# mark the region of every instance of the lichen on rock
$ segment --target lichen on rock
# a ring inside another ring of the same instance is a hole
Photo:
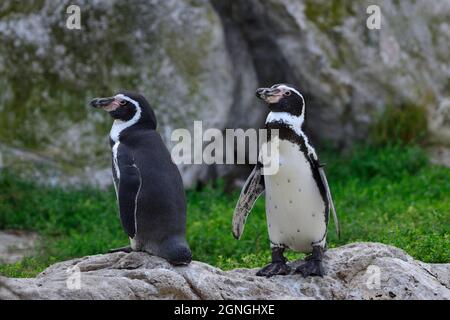
[[[103,170],[109,166],[109,160],[106,135],[112,122],[108,116],[91,111],[86,103],[94,96],[106,95],[123,88],[138,90],[145,94],[156,111],[159,121],[159,129],[166,143],[171,147],[170,135],[174,128],[192,129],[194,120],[202,120],[204,128],[237,128],[262,127],[267,110],[254,99],[254,88],[279,82],[290,82],[298,87],[306,99],[306,125],[312,141],[327,141],[336,146],[347,147],[368,137],[372,123],[387,106],[398,108],[406,104],[418,106],[426,110],[430,139],[433,143],[449,145],[448,118],[450,35],[448,1],[358,1],[238,0],[232,1],[206,0],[62,1],[41,0],[31,3],[6,0],[0,4],[0,111],[0,143],[55,160],[63,166],[84,169],[87,165]],[[233,168],[181,165],[180,169],[187,186],[229,173]],[[67,15],[65,10],[70,3],[81,7],[82,30],[68,30],[65,26]],[[366,25],[368,5],[380,5],[382,17],[380,30],[369,30]]]
[[[203,120],[207,126],[221,128],[222,121],[231,105],[232,94],[231,67],[225,49],[220,21],[207,0],[185,1],[136,1],[132,3],[120,1],[75,1],[81,8],[82,30],[70,30],[65,27],[67,15],[65,10],[71,1],[42,1],[33,6],[19,6],[7,1],[0,8],[0,36],[3,45],[0,49],[0,73],[3,84],[0,89],[2,115],[0,119],[0,142],[8,146],[35,153],[67,166],[80,169],[90,166],[100,169],[106,168],[110,162],[106,137],[112,120],[106,115],[97,113],[86,104],[93,96],[110,95],[120,89],[128,89],[142,92],[149,100],[158,115],[159,129],[165,141],[170,145],[170,131],[179,127],[191,129],[194,119]]]

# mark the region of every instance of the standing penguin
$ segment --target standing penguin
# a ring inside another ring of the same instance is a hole
[[[303,96],[293,87],[283,84],[278,84],[268,88],[261,88],[256,91],[257,97],[268,103],[270,112],[266,120],[266,127],[270,132],[271,138],[269,144],[275,140],[273,133],[278,133],[279,170],[274,174],[264,176],[264,167],[261,163],[267,163],[265,159],[257,164],[244,185],[234,213],[233,222],[233,234],[238,240],[242,234],[246,219],[258,197],[265,191],[267,220],[272,252],[272,262],[256,274],[260,276],[286,275],[291,271],[283,254],[286,248],[305,253],[313,253],[295,271],[306,277],[310,275],[323,276],[324,272],[322,264],[323,255],[326,243],[327,227],[330,209],[332,210],[338,236],[339,227],[330,191],[324,171],[315,152],[303,130],[305,115],[305,106]]]
[[[130,92],[121,92],[112,97],[94,99],[90,102],[91,106],[105,110],[115,119],[110,134],[110,143],[112,151],[112,168],[114,184],[117,196],[121,222],[124,229],[130,238],[131,246],[111,251],[144,251],[165,258],[171,263],[177,265],[188,264],[191,260],[191,253],[185,238],[186,220],[186,201],[181,176],[168,151],[156,129],[157,123],[155,115],[149,104],[142,95]]]

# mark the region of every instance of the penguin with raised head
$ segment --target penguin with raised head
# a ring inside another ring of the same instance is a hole
[[[291,249],[298,252],[311,253],[304,264],[300,265],[295,271],[305,276],[323,276],[324,272],[322,260],[326,244],[327,228],[330,210],[332,210],[338,236],[339,230],[337,218],[325,173],[313,148],[303,130],[305,115],[305,104],[303,96],[294,87],[284,84],[276,84],[269,88],[261,88],[256,91],[256,96],[267,103],[270,111],[266,120],[266,127],[269,131],[269,144],[274,142],[276,132],[278,146],[274,146],[278,152],[279,165],[276,174],[265,174],[264,164],[268,162],[260,153],[260,160],[248,178],[241,192],[233,217],[233,234],[237,240],[241,237],[247,217],[258,197],[265,191],[266,211],[268,230],[272,252],[272,262],[257,272],[258,276],[288,275],[291,271],[283,254],[286,249]]]
[[[103,109],[111,115],[114,121],[110,134],[110,142],[112,153],[112,167],[113,179],[117,197],[121,223],[131,242],[131,246],[110,251],[144,251],[165,258],[171,263],[177,265],[188,264],[191,260],[191,252],[186,240],[186,198],[181,176],[177,167],[173,162],[170,154],[156,128],[157,122],[154,112],[145,98],[140,94],[123,91],[111,97],[94,99],[89,103],[93,107]]]

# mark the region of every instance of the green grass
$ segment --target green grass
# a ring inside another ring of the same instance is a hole
[[[385,147],[358,147],[350,154],[337,157],[332,151],[320,153],[322,161],[328,163],[327,172],[341,224],[342,237],[338,240],[334,232],[334,226],[330,225],[328,246],[333,247],[356,241],[375,241],[394,245],[405,250],[415,258],[428,262],[450,262],[450,169],[429,164],[426,154],[418,147],[389,146]],[[10,173],[4,171],[0,177],[0,229],[21,229],[38,231],[42,238],[37,254],[13,265],[0,265],[0,274],[13,277],[27,277],[35,275],[54,262],[81,256],[106,252],[109,248],[127,245],[128,240],[120,225],[113,190],[103,191],[90,188],[65,190],[58,188],[39,187],[30,182],[19,180]],[[188,238],[195,259],[227,269],[239,267],[259,267],[268,262],[270,255],[264,209],[264,198],[258,200],[247,222],[243,237],[240,241],[234,240],[231,233],[231,217],[239,193],[225,194],[222,181],[217,181],[214,187],[210,186],[198,191],[188,191]],[[289,258],[297,258],[298,254],[290,253]]]

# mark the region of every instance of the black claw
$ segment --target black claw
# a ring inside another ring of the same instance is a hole
[[[314,260],[309,259],[307,262],[296,268],[295,272],[300,274],[305,278],[309,276],[318,276],[323,277],[324,273],[323,264],[322,266],[322,261]]]
[[[272,262],[272,263],[263,268],[256,273],[257,276],[271,277],[277,275],[285,275],[289,274],[290,270],[290,267],[284,262]]]

